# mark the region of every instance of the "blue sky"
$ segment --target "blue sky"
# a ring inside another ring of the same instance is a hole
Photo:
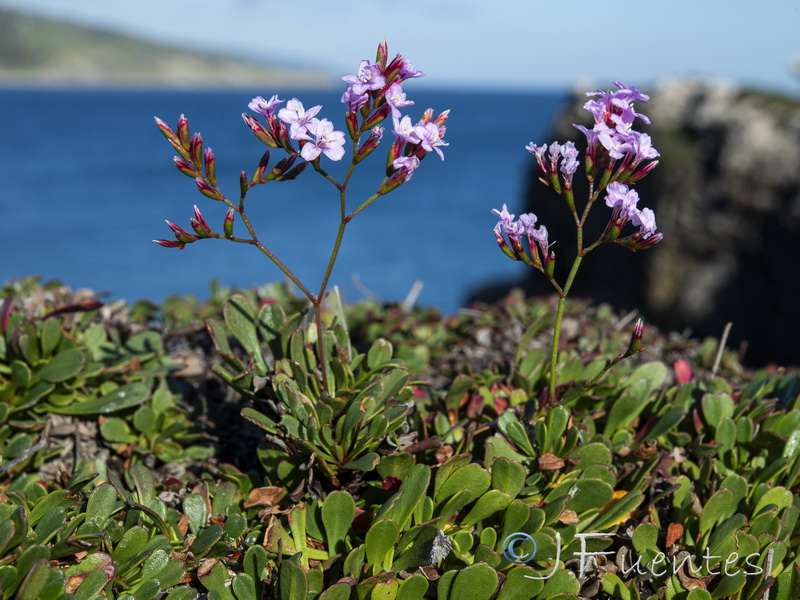
[[[800,80],[791,67],[800,57],[800,0],[682,0],[630,3],[588,1],[488,0],[305,0],[295,3],[253,0],[0,0],[0,6],[7,6],[184,45],[321,68],[340,74],[350,73],[361,58],[373,58],[375,45],[386,36],[391,53],[400,52],[427,74],[427,85],[442,87],[560,88],[587,84],[608,86],[615,78],[643,88],[665,77],[687,76],[724,77],[749,85],[800,95]]]

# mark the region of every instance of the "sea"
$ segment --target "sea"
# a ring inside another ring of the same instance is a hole
[[[251,175],[265,149],[240,118],[255,95],[271,96],[268,90],[212,92],[182,91],[108,91],[0,90],[0,283],[29,275],[99,292],[106,299],[163,301],[167,296],[189,294],[208,298],[212,279],[226,286],[252,287],[287,277],[253,246],[221,240],[200,240],[181,251],[161,247],[151,240],[172,237],[165,218],[188,230],[195,203],[213,228],[221,230],[226,206],[199,194],[193,181],[173,167],[173,150],[153,123],[156,115],[174,127],[182,113],[216,155],[220,189],[230,198],[238,198],[239,171]],[[402,302],[415,289],[417,303],[450,314],[465,306],[470,295],[483,286],[522,279],[529,268],[502,255],[491,232],[498,219],[489,211],[506,203],[512,212],[520,213],[532,157],[524,148],[529,142],[544,143],[550,125],[568,97],[566,92],[499,93],[442,90],[413,92],[409,84],[407,92],[416,105],[403,109],[415,122],[429,106],[437,113],[450,108],[442,160],[433,152],[425,158],[411,180],[369,206],[348,224],[332,279],[348,302],[370,297]],[[245,206],[260,240],[314,292],[319,288],[335,239],[339,216],[339,197],[336,188],[310,168],[293,181],[259,185],[248,194]],[[381,147],[357,167],[347,190],[347,209],[351,212],[375,191],[385,167],[385,150]],[[323,105],[318,115],[344,131],[344,111],[337,92],[283,91],[280,98],[296,97],[307,107]],[[322,164],[336,178],[342,178],[346,165],[322,158]],[[235,223],[235,235],[247,235],[241,223]],[[272,151],[271,166],[283,157],[279,151]]]

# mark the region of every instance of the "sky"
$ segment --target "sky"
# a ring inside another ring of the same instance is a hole
[[[376,44],[386,37],[391,55],[400,52],[426,74],[427,86],[496,89],[563,89],[590,84],[606,87],[615,80],[645,88],[668,77],[719,77],[747,85],[800,96],[800,79],[793,68],[800,60],[800,0],[683,0],[635,2],[488,0],[305,0],[295,3],[261,0],[0,0],[0,6],[20,8],[30,13],[51,16],[180,45],[294,65],[307,65],[342,75],[353,72],[361,59],[374,60]]]

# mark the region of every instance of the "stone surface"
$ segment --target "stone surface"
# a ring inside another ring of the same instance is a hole
[[[652,101],[636,107],[652,120],[652,126],[636,127],[650,134],[662,160],[653,173],[636,185],[640,198],[639,208],[652,207],[665,240],[653,249],[635,254],[609,244],[586,256],[572,294],[609,302],[623,310],[639,310],[648,321],[666,329],[691,329],[696,336],[719,336],[727,322],[733,322],[729,345],[747,344],[744,360],[753,366],[771,362],[800,365],[800,311],[796,305],[800,286],[800,103],[787,98],[742,90],[724,82],[674,81],[648,91]],[[531,157],[528,195],[515,212],[535,212],[551,233],[562,283],[574,255],[574,226],[563,202],[539,182],[535,161]],[[573,96],[547,139],[532,141],[539,144],[572,139],[584,154],[585,138],[571,123],[591,125],[588,113],[581,109],[587,98],[582,93]],[[532,270],[519,283],[531,296],[552,293],[552,288],[541,274]],[[594,241],[605,226],[609,211],[600,200],[590,213],[588,241]],[[478,294],[484,299],[504,294],[506,285]],[[576,192],[577,204],[585,197],[585,187]]]

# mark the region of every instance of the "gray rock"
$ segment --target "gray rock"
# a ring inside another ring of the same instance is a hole
[[[745,361],[751,364],[800,364],[800,313],[798,309],[800,262],[800,102],[788,98],[739,89],[727,82],[673,81],[649,91],[651,102],[636,105],[653,123],[636,129],[648,132],[662,156],[655,170],[635,186],[640,196],[639,208],[652,207],[664,239],[655,248],[635,254],[616,246],[603,245],[585,259],[571,294],[610,302],[620,309],[638,309],[645,318],[664,329],[691,329],[696,336],[720,336],[726,322],[733,321],[730,344],[747,343]],[[574,256],[574,226],[562,200],[536,180],[540,174],[532,157],[525,211],[535,212],[556,242],[558,280],[562,282]],[[591,127],[591,117],[582,107],[587,97],[575,93],[547,139],[532,141],[538,144],[573,140],[583,153],[586,138],[571,125],[579,122]],[[590,213],[588,241],[594,241],[605,226],[609,210],[600,200]],[[552,288],[540,273],[533,271],[522,285],[529,295],[551,294]],[[581,170],[576,175],[576,202],[580,207],[586,192]],[[499,291],[478,295],[488,299]]]

